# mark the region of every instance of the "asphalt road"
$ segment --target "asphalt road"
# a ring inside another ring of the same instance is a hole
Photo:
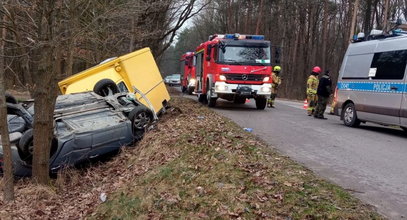
[[[214,110],[231,119],[242,127],[253,128],[253,133],[274,147],[283,154],[288,156],[312,170],[320,176],[333,182],[348,190],[354,195],[365,202],[377,207],[378,212],[391,219],[407,219],[407,136],[401,129],[388,127],[367,123],[358,128],[345,127],[337,116],[326,115],[328,120],[315,119],[306,115],[306,111],[302,109],[303,103],[281,100],[277,100],[276,108],[261,110],[256,110],[254,100],[248,103],[240,105],[218,99],[217,105]]]

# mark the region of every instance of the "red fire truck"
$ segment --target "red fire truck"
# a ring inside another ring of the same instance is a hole
[[[188,94],[192,95],[193,92],[195,88],[196,79],[195,72],[195,66],[193,65],[194,53],[192,52],[188,52],[184,54],[183,54],[180,60],[181,67],[180,65],[181,73],[181,80],[182,92],[187,92]]]
[[[208,41],[198,46],[195,52],[195,58],[196,86],[195,91],[198,95],[200,102],[207,103],[209,107],[214,107],[218,98],[221,98],[241,104],[245,103],[246,99],[255,98],[257,109],[264,109],[266,105],[267,99],[271,93],[271,73],[272,71],[271,62],[270,42],[265,40],[263,35],[218,34],[210,36]]]

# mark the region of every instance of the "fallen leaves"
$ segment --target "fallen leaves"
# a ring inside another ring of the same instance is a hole
[[[123,148],[122,152],[110,161],[80,170],[66,170],[61,172],[51,187],[40,188],[24,180],[18,181],[16,185],[16,199],[14,203],[4,204],[0,198],[0,219],[47,219],[51,218],[70,219],[94,218],[99,219],[121,218],[136,219],[163,219],[174,218],[195,219],[199,218],[208,219],[291,219],[293,213],[296,219],[302,219],[322,213],[333,218],[365,219],[376,214],[368,207],[360,204],[357,200],[336,196],[337,189],[333,190],[332,186],[313,176],[311,172],[298,166],[287,158],[272,151],[263,143],[228,120],[192,101],[183,99],[173,99],[173,105],[154,127],[135,148]],[[335,210],[319,208],[320,203],[334,204]],[[305,214],[304,201],[311,202],[311,214]]]

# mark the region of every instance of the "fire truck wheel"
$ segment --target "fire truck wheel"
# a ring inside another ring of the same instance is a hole
[[[255,99],[256,103],[256,108],[260,110],[264,110],[266,106],[267,102],[267,99],[263,97],[261,98],[257,98]]]
[[[194,90],[194,88],[192,87],[188,87],[187,92],[189,95],[192,95]]]
[[[206,95],[204,94],[199,94],[198,97],[198,101],[202,103],[206,103]]]
[[[207,101],[208,107],[215,107],[216,105],[217,98],[212,98],[212,90],[213,89],[209,88],[207,90]]]

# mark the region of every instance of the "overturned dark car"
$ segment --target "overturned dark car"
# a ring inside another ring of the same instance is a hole
[[[54,173],[61,168],[69,166],[73,166],[105,154],[116,151],[123,146],[127,146],[142,138],[146,129],[154,120],[154,113],[148,108],[127,94],[123,93],[119,93],[109,96],[104,97],[92,92],[86,92],[59,96],[56,102],[54,114],[54,137],[52,142],[50,162],[50,172]],[[32,130],[34,110],[32,106],[11,101],[7,103],[9,130],[10,139],[12,146],[12,158],[15,176],[27,176],[31,175],[31,167],[33,148],[33,128]],[[2,166],[3,150],[0,144],[0,169]]]

